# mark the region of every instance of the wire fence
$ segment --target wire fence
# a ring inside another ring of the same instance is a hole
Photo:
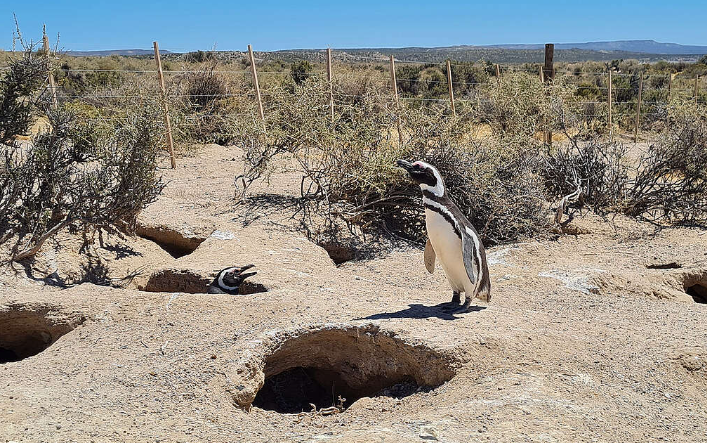
[[[97,69],[62,67],[54,70],[58,86],[56,92],[60,100],[91,103],[99,109],[104,101],[137,100],[183,100],[190,102],[243,99],[253,104],[259,99],[254,89],[253,72],[249,69],[184,69],[177,70],[97,68]],[[638,119],[639,106],[641,122],[645,127],[657,119],[667,119],[670,101],[677,99],[703,104],[707,103],[707,86],[704,79],[699,77],[689,78],[686,74],[627,72],[587,72],[576,70],[556,70],[548,94],[556,93],[552,85],[563,85],[561,97],[569,108],[584,120],[598,120],[603,124],[611,123],[628,131]],[[482,66],[465,78],[452,78],[451,87],[443,64],[395,60],[399,63],[405,63],[402,70],[396,69],[396,89],[399,93],[398,99],[407,106],[438,106],[452,108],[454,103],[463,106],[490,106],[488,98],[480,98],[479,90],[499,87],[509,81],[507,77],[522,73],[542,79],[542,65],[527,65]],[[273,111],[272,105],[268,102],[278,88],[292,76],[293,71],[283,69],[256,71],[261,78],[260,95],[264,112]],[[345,70],[339,75],[354,84],[357,80],[387,82],[392,92],[391,67],[380,67],[363,72]],[[210,93],[189,91],[184,85],[189,79],[201,77],[219,77],[226,85],[226,89]],[[331,105],[335,107],[355,106],[355,101],[365,95],[341,91],[333,87]],[[179,118],[179,125],[197,125],[202,121],[222,119],[225,115],[196,113]],[[109,121],[123,118],[115,112],[99,114],[88,118],[94,121]],[[303,74],[308,77],[319,77],[328,81],[326,70],[314,69]],[[230,112],[228,117],[244,117],[255,118],[256,113],[251,108],[246,112]],[[157,80],[160,73],[166,77],[166,91],[162,96]],[[465,66],[452,63],[450,75]],[[416,76],[410,76],[410,66],[420,68]],[[331,83],[338,85],[339,78],[335,72]],[[136,80],[127,79],[132,75],[138,76]],[[44,93],[51,93],[48,86]]]

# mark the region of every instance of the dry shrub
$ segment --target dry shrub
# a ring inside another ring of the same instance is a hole
[[[704,223],[707,219],[707,156],[707,111],[704,106],[692,103],[685,103],[671,107],[671,123],[668,128],[640,159],[635,180],[628,191],[629,198],[624,209],[627,214],[670,223]]]
[[[104,228],[109,230],[130,228],[140,210],[153,201],[161,191],[163,185],[156,173],[156,162],[162,131],[154,123],[158,118],[152,107],[144,107],[135,112],[127,111],[120,123],[99,125],[91,122],[79,123],[74,112],[62,105],[55,109],[42,101],[37,107],[32,100],[30,108],[18,107],[17,114],[9,113],[11,119],[18,115],[21,122],[27,113],[45,116],[49,122],[49,130],[34,137],[30,143],[22,145],[5,136],[0,145],[3,163],[0,167],[0,234],[2,243],[15,237],[13,260],[20,260],[35,255],[44,242],[63,228],[73,225],[83,225],[84,229]],[[12,62],[9,76],[5,75],[2,80],[5,85],[15,86],[2,88],[0,100],[8,101],[25,99],[34,95],[41,84],[30,80],[32,71],[11,68],[15,65],[23,66],[33,59],[29,50],[21,60]],[[32,87],[22,90],[23,95],[17,98],[17,86],[28,82]]]
[[[153,123],[155,115],[142,113],[131,116],[120,125],[101,128],[92,125],[82,126],[74,121],[73,115],[61,108],[46,112],[52,127],[51,132],[38,135],[28,147],[6,146],[2,175],[3,188],[0,193],[0,214],[5,221],[2,228],[18,237],[14,259],[19,260],[34,255],[46,240],[65,227],[78,224],[87,229],[101,228],[110,231],[131,229],[140,210],[157,198],[163,186],[156,172],[156,160],[159,149],[160,133]]]
[[[542,171],[545,188],[549,196],[556,198],[562,198],[580,190],[581,195],[576,196],[580,202],[590,204],[599,212],[605,212],[611,209],[617,209],[624,196],[628,181],[628,161],[626,157],[626,147],[620,143],[612,142],[603,142],[597,139],[591,139],[582,141],[572,138],[568,144],[561,145],[551,150],[544,160]]]
[[[368,232],[387,232],[409,239],[421,239],[424,234],[424,222],[419,190],[394,163],[399,158],[422,159],[438,166],[447,183],[450,193],[460,207],[480,230],[485,240],[490,243],[511,241],[540,231],[545,224],[542,214],[542,185],[537,173],[538,145],[531,137],[513,137],[476,144],[466,140],[473,121],[469,114],[451,118],[440,108],[406,109],[402,124],[405,144],[398,146],[396,106],[383,86],[373,83],[352,98],[351,104],[337,105],[335,122],[329,120],[326,82],[310,79],[291,94],[283,90],[271,95],[267,134],[255,125],[244,139],[246,170],[244,177],[249,182],[272,172],[278,157],[294,158],[303,173],[301,196],[315,203],[331,222],[328,227],[336,226],[337,219]]]
[[[556,148],[548,155],[542,172],[548,194],[557,198],[569,195],[579,189],[581,193],[579,204],[588,203],[599,213],[614,211],[664,224],[693,224],[707,222],[707,168],[703,160],[707,155],[707,117],[704,109],[693,103],[674,104],[671,108],[671,121],[669,126],[637,161],[632,162],[627,155],[627,148],[620,143],[602,142],[595,138],[582,141],[572,138],[568,145]]]
[[[186,90],[187,98],[193,110],[197,112],[215,112],[219,110],[219,102],[227,92],[226,84],[220,77],[218,73],[214,72],[216,65],[214,64],[207,68],[191,74],[187,76],[186,83],[187,83]]]
[[[506,137],[502,139],[491,138],[459,148],[446,145],[419,154],[411,153],[412,158],[422,158],[437,166],[443,176],[450,196],[475,226],[487,244],[505,243],[533,236],[545,230],[548,224],[545,209],[544,189],[538,172],[539,164],[538,147],[534,140],[523,137]],[[415,198],[410,204],[419,207],[419,199]],[[413,187],[412,194],[419,194],[419,188]]]
[[[550,97],[548,87],[535,76],[523,73],[511,73],[503,76],[500,83],[494,82],[487,83],[482,89],[482,97],[474,115],[478,121],[489,124],[495,133],[500,135],[509,134],[521,134],[532,136],[549,122],[553,117],[550,111]]]
[[[48,59],[44,56],[39,56],[33,53],[33,48],[27,47],[21,57],[16,58],[12,56],[9,61],[9,65],[0,78],[0,144],[10,143],[14,136],[24,134],[32,123],[32,101],[37,99],[37,94],[45,78],[48,67]]]

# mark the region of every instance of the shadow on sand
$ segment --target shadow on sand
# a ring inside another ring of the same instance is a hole
[[[468,313],[450,310],[451,305],[448,301],[437,305],[427,306],[420,304],[410,304],[408,308],[398,311],[375,314],[355,320],[373,320],[399,318],[415,318],[420,319],[433,317],[445,320],[454,320],[462,318],[455,315],[462,315]],[[469,312],[478,312],[487,308],[483,306],[471,306]]]

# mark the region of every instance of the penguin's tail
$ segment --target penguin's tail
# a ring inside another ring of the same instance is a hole
[[[482,281],[482,284],[477,294],[477,298],[486,302],[490,302],[491,298],[491,293],[490,280],[486,279]]]

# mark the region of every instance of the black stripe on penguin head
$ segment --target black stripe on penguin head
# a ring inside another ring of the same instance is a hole
[[[434,188],[438,181],[431,167],[421,162],[410,163],[410,162],[403,160],[397,160],[396,165],[406,170],[414,182],[418,184],[424,184]]]

